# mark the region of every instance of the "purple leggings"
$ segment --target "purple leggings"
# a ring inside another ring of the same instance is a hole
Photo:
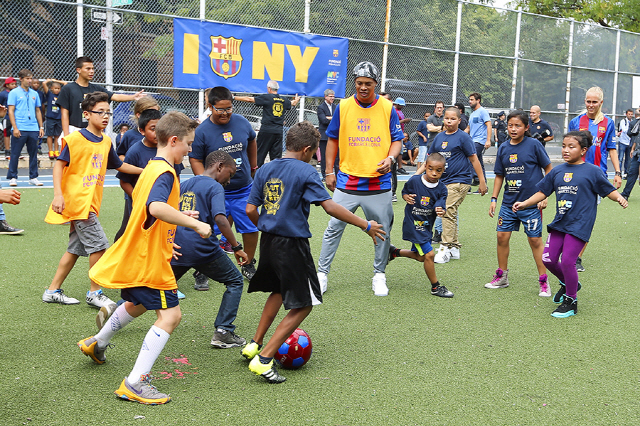
[[[578,283],[578,274],[576,270],[576,261],[586,242],[569,234],[553,230],[552,229],[549,233],[542,257],[545,267],[565,285],[567,296],[575,299],[577,297]],[[560,263],[560,256],[562,256],[562,260]]]

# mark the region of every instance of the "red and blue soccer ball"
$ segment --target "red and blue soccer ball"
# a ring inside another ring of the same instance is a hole
[[[285,369],[296,369],[302,367],[310,359],[312,352],[312,343],[310,337],[304,330],[297,328],[287,339],[281,346],[278,351],[275,358]]]

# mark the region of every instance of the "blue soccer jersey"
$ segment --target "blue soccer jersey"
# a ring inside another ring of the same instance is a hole
[[[435,153],[439,153],[445,157],[446,161],[445,171],[440,180],[446,185],[453,183],[471,184],[472,178],[472,171],[471,164],[468,157],[477,154],[471,137],[465,132],[458,129],[452,134],[448,134],[444,132],[439,133],[434,139],[429,149],[429,154]]]
[[[448,193],[447,187],[440,181],[434,184],[428,182],[421,176],[413,175],[406,183],[402,191],[402,195],[409,194],[415,194],[414,204],[406,204],[402,230],[403,232],[403,240],[409,241],[415,244],[421,244],[430,243],[432,239],[432,227],[436,218],[435,208],[438,207],[446,208],[446,201]]]
[[[593,164],[599,167],[606,174],[608,166],[607,167],[608,149],[616,149],[616,144],[613,139],[615,132],[615,123],[605,115],[603,119],[600,123],[596,124],[585,113],[569,121],[568,131],[584,130],[589,131],[593,137],[593,144],[588,150],[584,158],[585,162]]]
[[[196,130],[191,154],[189,152],[189,157],[199,160],[204,164],[208,154],[217,150],[222,150],[230,154],[236,163],[237,170],[230,182],[225,188],[226,192],[237,190],[246,187],[252,183],[251,172],[251,168],[247,153],[247,148],[249,141],[255,139],[256,135],[247,119],[242,116],[234,113],[227,124],[219,125],[213,123],[211,119],[207,119],[200,124]]]
[[[537,184],[537,189],[547,196],[556,191],[556,215],[553,221],[548,225],[548,229],[554,230],[569,234],[588,243],[596,219],[598,196],[604,197],[616,190],[604,175],[601,169],[589,163],[574,165],[565,163],[555,167]]]
[[[543,178],[543,169],[550,165],[550,160],[543,146],[536,140],[530,137],[524,137],[520,143],[514,144],[508,141],[500,146],[497,153],[494,169],[495,174],[504,177],[504,192],[502,205],[510,207],[517,201],[524,201],[537,192],[535,185]]]
[[[331,198],[321,181],[320,176],[315,168],[309,164],[293,158],[280,158],[265,164],[256,173],[254,183],[247,203],[256,206],[262,206],[257,228],[261,231],[292,238],[311,238],[308,221],[310,210],[310,204],[318,204]]]
[[[220,215],[226,216],[224,187],[211,177],[200,175],[180,183],[180,211],[194,210],[199,212],[198,220],[207,223],[213,228],[215,224],[215,216]],[[178,250],[182,255],[170,262],[174,265],[193,266],[211,262],[224,254],[214,233],[208,238],[202,238],[197,232],[190,228],[178,226],[176,232],[175,243],[182,248]]]

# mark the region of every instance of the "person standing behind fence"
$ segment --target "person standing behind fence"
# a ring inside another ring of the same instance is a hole
[[[467,115],[465,113],[465,105],[460,102],[458,102],[453,105],[456,107],[460,110],[460,122],[458,126],[459,129],[467,133],[471,132],[470,131],[469,126],[469,119]]]
[[[0,106],[7,108],[7,103],[9,92],[17,87],[17,81],[12,77],[8,77],[5,81],[3,85],[3,89],[0,93]],[[4,131],[4,141],[5,157],[9,160],[10,152],[10,140],[12,132],[11,123],[8,113],[4,117],[3,125]]]
[[[87,94],[94,92],[105,92],[109,97],[109,101],[124,102],[138,100],[143,96],[142,90],[132,95],[108,92],[104,87],[91,83],[95,72],[92,58],[85,56],[81,56],[75,60],[75,68],[78,75],[76,80],[64,86],[61,91],[57,103],[61,109],[61,120],[63,132],[63,136],[67,136],[72,131],[87,127],[88,122],[82,111],[81,104]]]
[[[626,199],[628,199],[635,184],[638,179],[640,163],[640,109],[635,111],[635,118],[629,125],[629,129],[627,134],[630,138],[631,152],[629,166],[627,170],[627,182],[624,189],[621,194]]]
[[[618,153],[621,169],[623,172],[623,178],[626,179],[628,173],[630,157],[631,148],[629,135],[627,133],[630,129],[630,123],[633,119],[634,114],[632,109],[628,109],[625,113],[626,116],[619,122],[617,130],[618,142]]]
[[[326,130],[330,123],[336,107],[334,105],[335,94],[333,90],[327,89],[324,93],[324,97],[325,101],[318,106],[317,113],[319,123],[320,141],[319,145],[321,160],[321,172],[324,181],[325,178],[325,169],[326,161],[325,157],[328,138],[326,134]],[[338,173],[337,160],[334,166],[334,172]]]
[[[444,102],[439,100],[435,102],[434,114],[430,116],[427,120],[427,129],[429,132],[429,147],[433,142],[433,141],[438,134],[444,130],[443,124],[444,120]]]
[[[507,125],[505,121],[506,116],[504,111],[500,111],[498,115],[498,119],[494,121],[494,138],[496,142],[496,147],[499,148],[501,144],[507,140]]]
[[[279,85],[276,81],[270,80],[267,84],[267,94],[263,94],[255,97],[245,96],[237,96],[233,99],[244,102],[254,103],[263,108],[261,126],[257,138],[257,142],[258,152],[257,153],[258,167],[262,166],[268,153],[271,160],[282,157],[283,145],[283,135],[284,115],[285,111],[298,104],[300,97],[296,94],[292,101],[278,95]]]
[[[12,126],[11,157],[7,177],[10,181],[10,186],[17,186],[18,168],[18,162],[22,149],[26,144],[29,157],[29,184],[39,186],[43,185],[38,179],[38,162],[37,158],[38,138],[44,136],[43,117],[42,119],[40,98],[36,91],[30,88],[32,76],[31,71],[24,69],[19,72],[20,86],[10,92],[8,98],[8,111]]]
[[[45,94],[46,103],[45,118],[45,135],[47,138],[49,160],[55,160],[60,154],[58,140],[62,132],[60,107],[56,103],[62,86],[66,85],[66,82],[60,80],[50,79],[46,79],[43,84],[43,90]]]
[[[483,156],[484,150],[489,149],[491,146],[492,123],[489,114],[486,109],[481,106],[481,94],[473,92],[469,97],[469,103],[473,111],[469,119],[470,124],[470,135],[474,143],[477,157],[482,169],[486,183],[486,175],[483,160]],[[474,179],[472,185],[478,185],[480,182],[474,170]]]
[[[546,143],[554,139],[552,127],[544,120],[540,118],[541,112],[541,108],[537,105],[533,105],[530,109],[530,132],[534,138],[538,139],[544,147]]]

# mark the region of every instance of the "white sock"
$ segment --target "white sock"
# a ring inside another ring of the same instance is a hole
[[[106,347],[115,333],[131,322],[134,318],[126,310],[124,302],[118,307],[95,337],[97,341],[97,346],[101,348]]]
[[[139,354],[135,364],[131,372],[128,376],[128,380],[129,384],[134,384],[140,381],[141,376],[149,374],[153,365],[163,349],[169,338],[170,334],[158,327],[153,325],[147,334],[144,340]]]

